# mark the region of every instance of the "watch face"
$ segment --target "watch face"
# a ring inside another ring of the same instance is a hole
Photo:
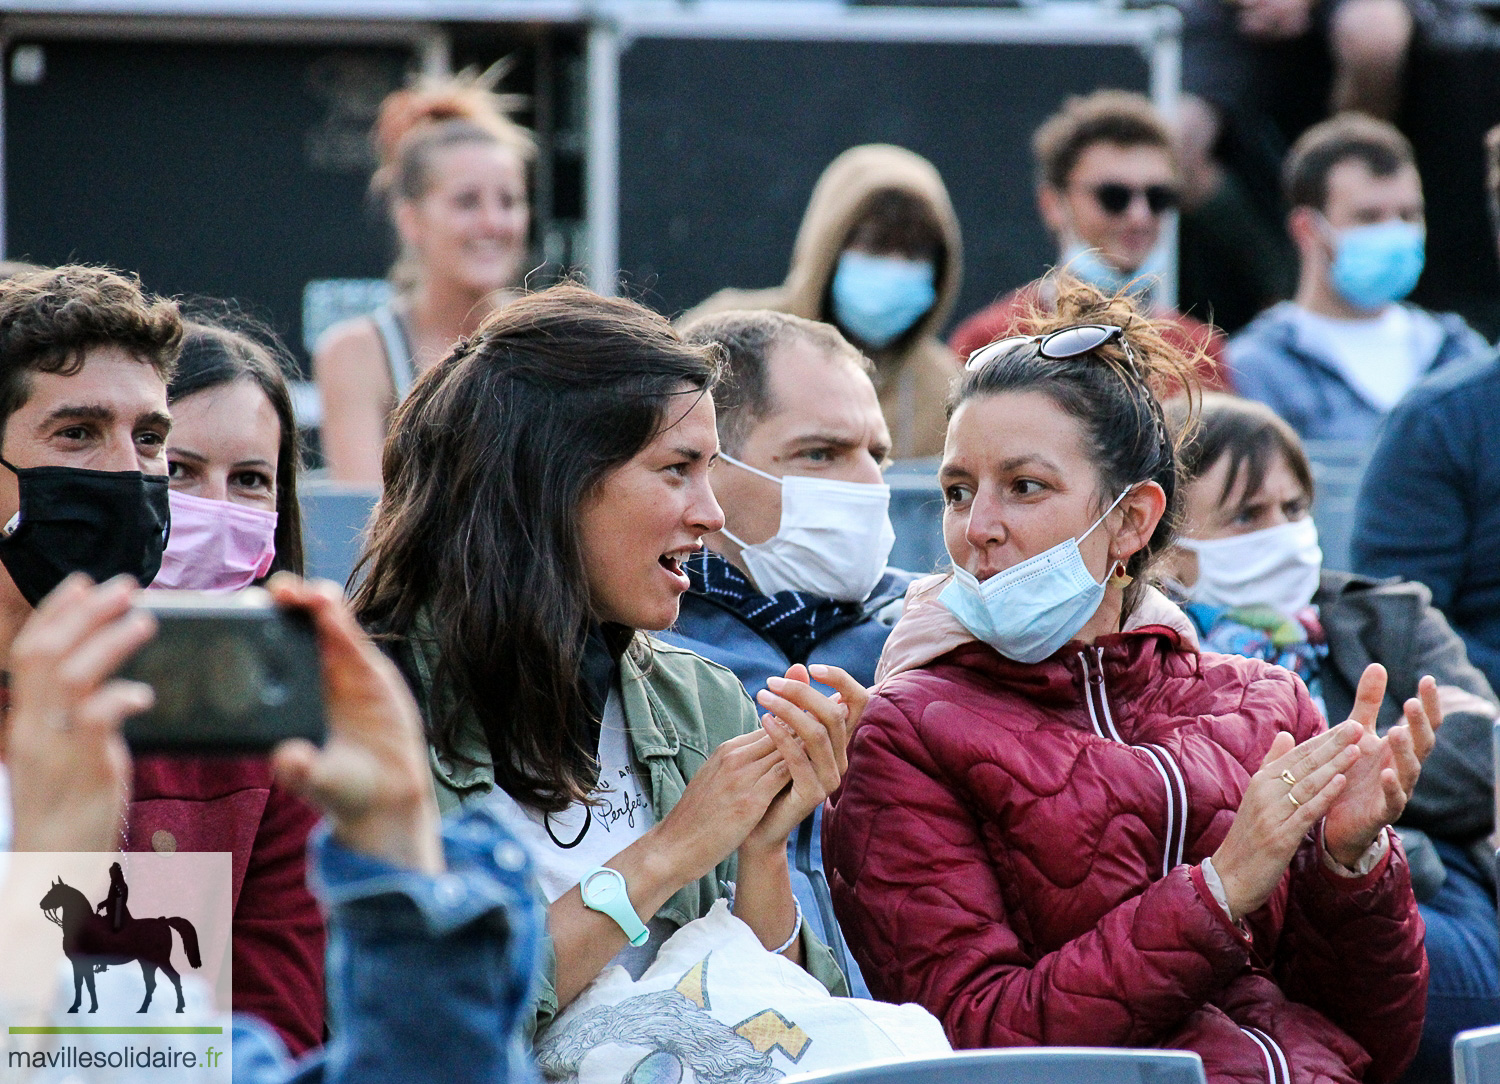
[[[620,886],[618,878],[601,873],[590,878],[583,888],[583,894],[588,902],[606,905],[614,901],[618,894]]]

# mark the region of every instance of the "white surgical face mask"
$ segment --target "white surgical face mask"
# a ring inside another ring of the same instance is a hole
[[[1191,600],[1209,605],[1231,607],[1265,606],[1290,617],[1308,606],[1318,588],[1323,558],[1315,522],[1310,517],[1245,534],[1210,540],[1179,539],[1177,544],[1197,554],[1198,578],[1192,586],[1185,588]]]
[[[763,543],[748,545],[725,528],[724,535],[742,547],[742,559],[756,588],[766,596],[789,590],[805,592],[838,601],[858,602],[866,599],[880,581],[896,537],[889,518],[890,487],[882,483],[857,483],[794,475],[778,478],[721,452],[721,460],[781,485],[782,493],[780,525],[775,535]]]
[[[1127,488],[1081,537],[1067,540],[994,575],[982,582],[965,570],[955,566],[953,580],[940,592],[939,601],[977,638],[1011,660],[1027,664],[1043,661],[1065,645],[1084,627],[1098,609],[1105,592],[1105,583],[1095,581],[1083,558],[1079,543],[1096,529],[1130,492]]]

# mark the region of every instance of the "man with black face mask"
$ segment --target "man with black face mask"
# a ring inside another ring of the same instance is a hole
[[[35,605],[71,572],[82,570],[98,582],[123,572],[148,585],[159,568],[168,528],[166,438],[170,425],[165,388],[180,345],[181,323],[175,303],[144,296],[136,283],[100,268],[64,267],[21,275],[0,284],[0,508],[0,662],[8,656],[10,642]]]
[[[98,583],[124,574],[146,587],[159,571],[169,527],[166,442],[171,423],[166,392],[184,332],[176,303],[145,294],[137,281],[101,268],[66,266],[26,272],[0,282],[0,670],[9,671],[13,643],[39,603],[71,573],[82,572]],[[115,845],[123,851],[229,851],[233,856],[233,994],[236,1007],[265,1016],[296,1053],[322,1041],[323,926],[315,904],[305,886],[305,843],[316,818],[309,806],[274,785],[265,757],[206,758],[156,756],[135,758],[129,816]],[[0,720],[0,847],[4,847],[9,812],[4,723]]]

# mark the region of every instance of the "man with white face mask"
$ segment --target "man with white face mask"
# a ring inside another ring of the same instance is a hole
[[[705,538],[707,549],[684,566],[693,586],[683,598],[677,626],[663,637],[733,669],[752,696],[795,663],[807,664],[815,681],[821,665],[838,665],[866,686],[873,684],[875,668],[911,574],[885,567],[894,541],[888,513],[889,493],[881,471],[892,444],[865,358],[832,326],[769,311],[731,311],[695,320],[682,330],[688,342],[717,342],[725,349],[726,373],[714,391],[721,455],[711,480],[725,517],[725,529]],[[820,912],[818,894],[799,869],[813,868],[821,882],[821,833],[814,816],[792,839],[794,884],[809,922]],[[857,996],[864,984],[850,974]]]
[[[1393,125],[1358,114],[1342,114],[1308,129],[1292,148],[1284,169],[1289,231],[1299,253],[1299,278],[1295,299],[1272,306],[1230,341],[1228,356],[1234,385],[1240,393],[1268,404],[1305,439],[1370,442],[1383,418],[1418,381],[1436,369],[1486,355],[1489,345],[1455,313],[1435,314],[1404,301],[1415,287],[1425,262],[1425,218],[1421,181],[1410,144]]]

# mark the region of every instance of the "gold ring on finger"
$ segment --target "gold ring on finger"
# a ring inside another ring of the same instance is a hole
[[[1288,784],[1289,787],[1297,784],[1298,780],[1293,776],[1289,770],[1284,770],[1280,775],[1281,780]]]
[[[1288,799],[1295,808],[1300,808],[1301,804],[1290,791],[1287,794]]]

